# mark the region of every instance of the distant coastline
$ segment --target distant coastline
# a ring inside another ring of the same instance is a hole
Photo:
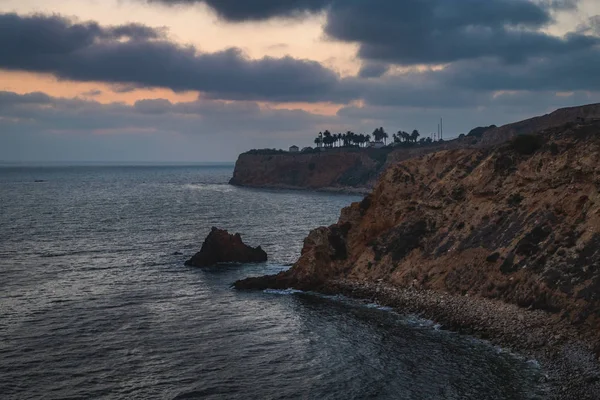
[[[150,167],[154,166],[159,167],[167,167],[172,166],[176,167],[181,166],[234,167],[235,162],[181,162],[177,161],[167,162],[161,162],[149,161],[145,162],[139,161],[0,161],[0,167]]]

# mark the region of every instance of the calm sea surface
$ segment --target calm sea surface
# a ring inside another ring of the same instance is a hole
[[[279,192],[236,188],[226,185],[233,168],[196,166],[112,167],[0,167],[0,398],[5,399],[524,399],[544,398],[537,384],[540,372],[534,364],[467,337],[437,330],[433,324],[347,300],[284,292],[236,292],[229,285],[241,277],[279,272],[298,257],[303,239],[311,228],[335,222],[341,208],[359,199],[354,196],[301,192]],[[241,233],[246,243],[263,246],[271,258],[267,264],[195,269],[182,265],[198,249],[212,225]]]

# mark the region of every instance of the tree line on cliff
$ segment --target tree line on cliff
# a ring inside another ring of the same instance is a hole
[[[314,143],[319,147],[365,147],[369,145],[372,138],[376,142],[382,143],[386,145],[390,135],[385,131],[383,126],[375,129],[371,135],[367,134],[357,134],[351,131],[344,133],[332,133],[328,130],[318,133],[317,137],[314,139]],[[415,129],[410,133],[401,130],[392,135],[393,145],[399,145],[404,144],[406,145],[418,143],[425,144],[434,143],[433,137],[423,137],[419,140],[420,135],[419,131]]]

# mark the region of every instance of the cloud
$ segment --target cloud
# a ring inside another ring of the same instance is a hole
[[[0,14],[0,68],[25,71],[50,73],[60,78],[81,81],[99,81],[128,86],[168,87],[176,91],[198,90],[216,99],[257,100],[285,102],[290,101],[306,101],[343,100],[335,89],[340,80],[336,73],[316,62],[289,57],[277,58],[267,57],[257,60],[247,58],[241,50],[233,48],[215,53],[200,53],[192,46],[181,46],[164,38],[164,31],[134,24],[111,27],[102,27],[95,23],[76,23],[57,16],[19,16],[15,14]]]
[[[293,142],[312,137],[312,133],[330,126],[330,121],[336,118],[312,114],[301,110],[287,110],[261,106],[254,102],[230,102],[202,99],[187,102],[173,103],[165,99],[144,99],[132,105],[120,103],[103,104],[92,100],[77,98],[73,99],[52,97],[42,93],[20,94],[0,91],[0,160],[191,160],[204,161],[235,160],[238,154],[252,148],[276,147],[285,148]]]
[[[548,58],[533,59],[523,64],[515,65],[505,65],[493,60],[483,60],[476,62],[462,62],[451,65],[446,69],[430,75],[452,87],[482,91],[515,90],[542,91],[546,90],[563,91],[600,91],[600,77],[597,72],[597,67],[600,63],[600,49],[596,47],[591,49],[578,51],[571,54]]]
[[[577,9],[581,0],[538,0],[539,4],[551,10],[572,10]]]
[[[115,93],[129,93],[143,87],[144,86],[133,84],[111,84],[110,86],[110,90]],[[145,89],[149,89],[151,88],[147,88]]]
[[[22,95],[17,94],[12,92],[0,91],[0,111],[1,111],[10,107],[14,107],[24,105],[32,105],[36,106],[49,104],[53,99],[45,93],[37,92],[30,93]]]
[[[584,23],[580,24],[577,28],[578,33],[586,34],[590,34],[600,36],[600,15],[596,15],[591,17]]]
[[[94,89],[81,93],[82,96],[87,97],[95,97],[101,95],[103,92],[101,90],[95,89]]]
[[[479,125],[502,124],[546,113],[560,107],[600,101],[600,93],[575,92],[568,95],[551,92],[533,92],[477,93],[471,100],[463,93],[454,100],[461,105],[450,109],[451,96],[439,100],[437,104],[423,97],[435,95],[434,91],[407,93],[405,98],[394,98],[391,106],[382,104],[344,107],[334,116],[315,115],[301,110],[284,110],[261,106],[255,102],[242,101],[232,102],[202,99],[187,102],[175,103],[160,98],[140,100],[133,105],[120,103],[102,104],[93,100],[57,98],[43,93],[18,94],[0,91],[0,160],[26,161],[30,160],[161,161],[212,161],[235,160],[238,154],[251,148],[287,148],[290,144],[311,145],[316,132],[326,129],[337,132],[353,131],[370,133],[374,127],[383,126],[389,131],[418,129],[424,134],[435,131],[438,118],[443,117],[448,137],[455,136]],[[415,100],[417,94],[424,98]]]
[[[204,99],[188,102],[173,103],[165,99],[142,99],[131,105],[120,103],[103,104],[92,100],[76,98],[72,99],[52,97],[42,93],[17,94],[12,92],[0,91],[0,117],[9,120],[26,120],[43,130],[57,130],[90,131],[111,129],[148,128],[165,132],[175,131],[182,134],[205,135],[213,136],[229,130],[239,131],[241,125],[245,128],[240,134],[266,133],[275,131],[282,132],[308,129],[315,124],[323,121],[327,118],[300,110],[290,110],[262,107],[254,102],[228,102]]]
[[[553,22],[549,7],[524,0],[461,0],[457,1],[435,0],[407,0],[392,2],[384,0],[361,1],[335,2],[328,14],[325,32],[334,39],[359,44],[359,56],[364,59],[377,60],[403,65],[447,63],[462,60],[492,57],[511,63],[518,63],[531,58],[564,54],[590,47],[598,43],[598,39],[574,33],[562,39],[540,30]]]
[[[359,71],[358,76],[362,78],[378,78],[385,74],[389,69],[389,65],[383,64],[384,63],[365,62],[361,67]]]
[[[212,8],[221,18],[231,21],[235,21],[264,20],[277,17],[300,17],[310,13],[318,12],[327,7],[331,0],[223,0],[145,0],[151,3],[161,3],[167,5],[187,5],[203,3]]]
[[[599,42],[595,39],[581,34],[572,34],[563,38],[548,33],[543,29],[554,23],[554,13],[558,11],[573,11],[577,9],[579,0],[396,0],[297,0],[293,1],[261,0],[152,0],[165,4],[188,4],[203,3],[214,9],[221,18],[232,22],[266,20],[271,18],[304,15],[313,12],[326,11],[325,33],[334,40],[359,44],[359,56],[363,59],[406,65],[442,63],[485,57],[495,57],[509,63],[519,63],[531,58],[564,54],[590,47]],[[368,75],[369,69],[363,72]]]

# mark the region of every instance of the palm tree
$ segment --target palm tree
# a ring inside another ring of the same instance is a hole
[[[381,137],[384,141],[385,144],[387,144],[387,138],[389,137],[387,133],[387,132],[384,131],[383,127],[381,127],[379,128]]]
[[[348,146],[352,145],[355,141],[354,142],[355,136],[356,136],[354,132],[350,131],[349,130],[346,134],[346,140],[347,146]]]
[[[382,137],[379,128],[376,128],[373,132],[372,134],[376,142],[381,141]]]
[[[351,131],[347,131],[344,135],[344,146],[349,146],[351,142],[350,138],[351,138],[352,133]]]
[[[420,135],[420,133],[416,129],[411,133],[410,138],[411,136],[412,141],[416,143],[418,138]]]
[[[332,143],[332,139],[331,132],[327,130],[326,129],[323,133],[324,138],[323,139],[325,144],[330,146]]]

